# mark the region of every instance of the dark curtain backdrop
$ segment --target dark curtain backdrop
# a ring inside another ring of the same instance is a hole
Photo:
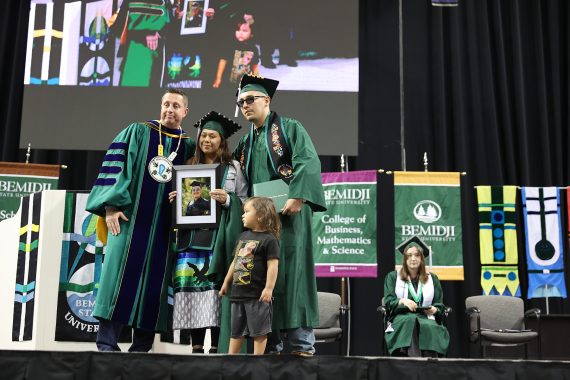
[[[475,185],[503,185],[566,186],[570,184],[569,129],[568,109],[569,103],[570,6],[566,0],[460,0],[457,8],[432,7],[429,0],[404,0],[403,17],[405,99],[404,111],[407,170],[423,170],[422,156],[427,151],[430,171],[464,171],[468,174],[462,178],[462,205],[465,281],[443,282],[444,299],[454,310],[449,325],[451,336],[450,357],[467,356],[464,308],[464,298],[481,293]],[[349,170],[379,169],[401,170],[398,35],[398,0],[360,0],[360,79],[359,156],[348,159]],[[381,324],[375,311],[383,294],[383,278],[394,266],[393,178],[382,173],[379,177],[378,229],[379,279],[355,279],[350,281],[352,341],[351,353],[355,355],[380,355]],[[5,161],[23,161],[26,153],[18,148],[26,41],[28,0],[7,0],[0,3],[0,53],[3,58],[0,62],[1,159]],[[96,176],[104,152],[54,151],[33,151],[32,161],[38,163],[58,163],[70,166],[62,175],[61,187],[65,189],[89,189]],[[519,219],[519,256],[522,293],[526,297],[525,249]],[[550,298],[550,313],[570,313],[570,302]],[[339,170],[339,158],[322,156],[323,171]],[[340,290],[340,280],[318,280],[320,290]],[[545,307],[544,300],[527,301],[527,307]],[[566,269],[570,267],[566,251]]]

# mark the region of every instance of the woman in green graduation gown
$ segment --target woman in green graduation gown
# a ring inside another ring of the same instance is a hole
[[[211,328],[211,347],[208,353],[223,352],[227,352],[229,340],[229,305],[222,305],[218,292],[220,285],[233,257],[233,249],[237,236],[242,232],[242,201],[247,197],[248,186],[237,161],[232,160],[228,145],[228,138],[240,128],[237,123],[212,110],[194,125],[198,128],[198,136],[196,154],[188,161],[189,165],[221,163],[222,182],[220,188],[209,191],[208,197],[221,204],[221,221],[218,229],[200,229],[178,230],[175,249],[173,329],[190,329],[193,349],[193,353],[203,353],[204,340],[206,329]],[[171,201],[176,195],[176,191],[169,194]],[[218,346],[221,325],[223,334]],[[223,321],[219,320],[222,313]]]
[[[438,277],[433,273],[426,272],[425,253],[430,251],[418,238],[416,241],[402,247],[403,260],[401,269],[388,274],[385,280],[384,291],[384,302],[388,311],[390,318],[385,334],[386,343],[390,355],[405,356],[444,356],[447,352],[449,341],[449,334],[446,328],[439,323],[441,317],[444,310],[442,289]]]

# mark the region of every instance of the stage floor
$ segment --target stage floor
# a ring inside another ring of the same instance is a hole
[[[306,358],[290,355],[256,357],[245,355],[234,356],[220,355],[184,355],[81,352],[17,351],[0,351],[0,379],[21,380],[40,380],[91,379],[95,380],[142,379],[194,380],[243,379],[303,379],[438,379],[472,379],[477,380],[500,379],[549,379],[570,379],[570,361],[496,360],[464,359],[414,359],[402,358],[319,356]]]

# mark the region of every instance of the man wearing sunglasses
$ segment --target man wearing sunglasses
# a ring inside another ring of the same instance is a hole
[[[282,117],[269,108],[279,81],[245,74],[240,83],[237,104],[245,118],[252,123],[249,133],[242,137],[234,153],[252,190],[254,184],[281,179],[289,185],[288,200],[280,211],[282,227],[280,242],[280,259],[277,284],[274,292],[272,333],[268,339],[267,352],[280,352],[283,347],[279,331],[286,330],[293,352],[303,356],[311,356],[315,353],[313,327],[318,326],[318,313],[316,279],[314,274],[313,241],[311,226],[312,212],[326,210],[321,178],[321,164],[313,144],[308,134],[299,121],[290,118]]]

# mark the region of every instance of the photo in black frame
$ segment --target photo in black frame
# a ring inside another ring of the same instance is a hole
[[[172,204],[173,210],[173,223],[174,227],[182,229],[207,228],[216,228],[219,226],[221,211],[220,204],[210,197],[209,192],[213,189],[220,188],[221,180],[220,170],[221,166],[218,164],[200,164],[198,165],[182,165],[174,166],[173,185],[173,190],[177,191],[177,196]]]

